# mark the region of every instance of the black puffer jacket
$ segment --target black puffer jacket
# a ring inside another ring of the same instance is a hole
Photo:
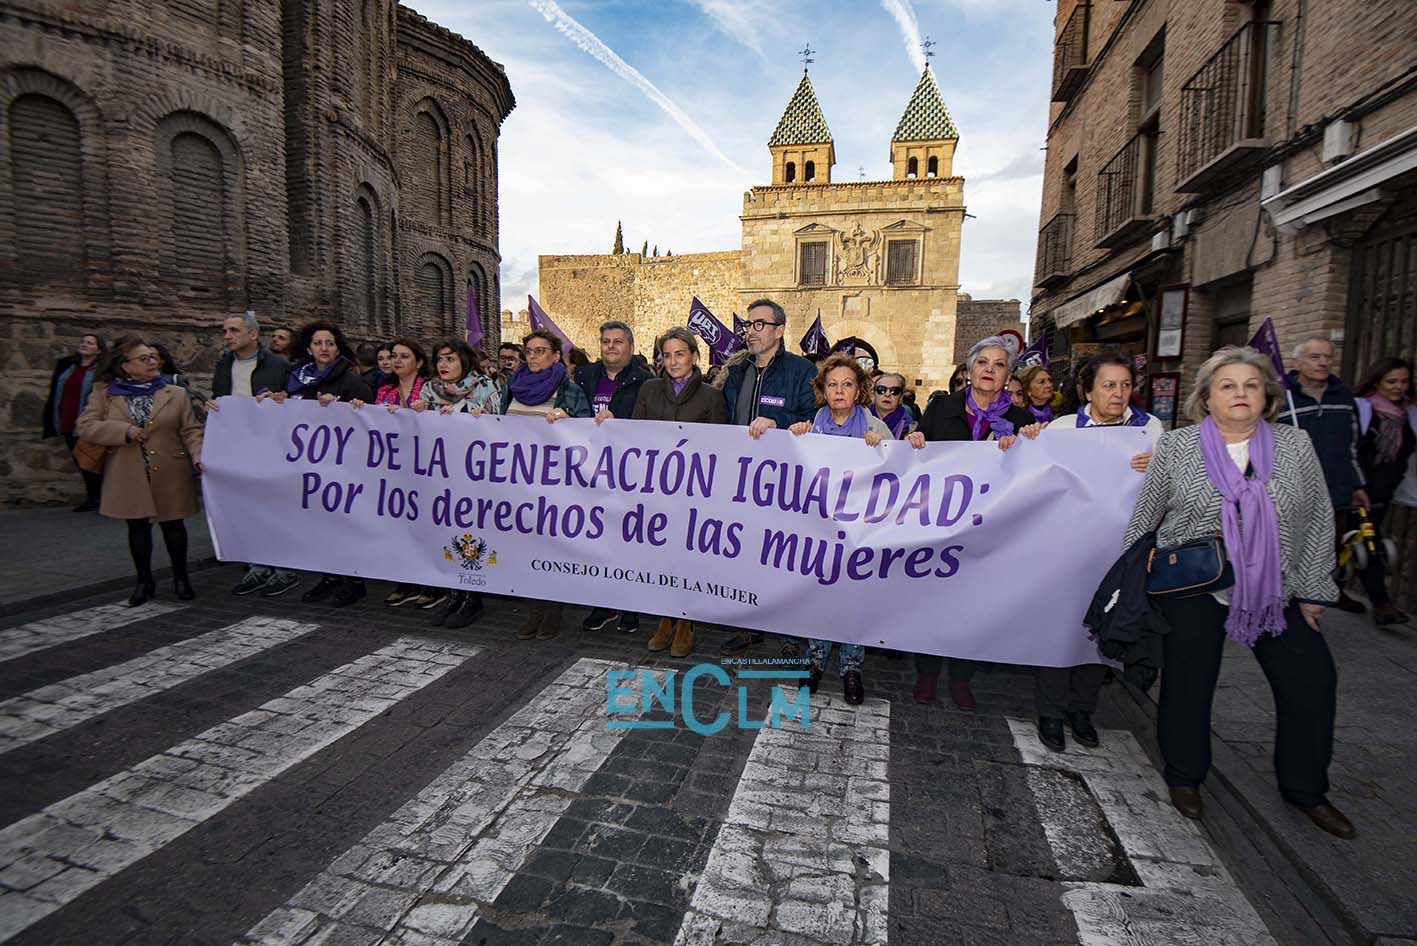
[[[333,394],[341,401],[346,402],[357,399],[368,402],[375,401],[375,394],[349,361],[342,357],[319,382],[303,389],[289,392],[291,397],[297,397],[313,399],[325,394]],[[300,366],[296,365],[291,372],[291,380],[292,384]]]
[[[1124,680],[1143,690],[1150,689],[1163,665],[1163,639],[1171,628],[1146,592],[1147,570],[1150,556],[1155,546],[1156,532],[1149,532],[1137,539],[1109,569],[1096,591],[1083,622],[1094,635],[1101,655],[1124,664]]]

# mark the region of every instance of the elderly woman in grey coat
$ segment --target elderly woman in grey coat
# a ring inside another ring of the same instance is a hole
[[[1355,836],[1354,826],[1327,798],[1336,708],[1336,668],[1320,630],[1323,610],[1338,599],[1333,570],[1332,512],[1322,471],[1309,437],[1289,426],[1270,424],[1284,398],[1270,359],[1250,349],[1226,346],[1202,365],[1185,408],[1194,425],[1163,435],[1150,462],[1124,539],[1127,547],[1154,529],[1158,549],[1221,535],[1234,572],[1234,585],[1213,593],[1156,599],[1171,629],[1164,639],[1164,666],[1159,705],[1158,736],[1173,805],[1184,815],[1197,820],[1203,811],[1199,788],[1210,768],[1210,710],[1226,638],[1252,649],[1272,688],[1277,718],[1275,765],[1281,795],[1324,830],[1343,839]]]

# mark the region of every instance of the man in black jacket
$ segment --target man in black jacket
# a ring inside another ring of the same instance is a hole
[[[232,396],[252,397],[263,392],[284,392],[291,367],[286,358],[270,352],[259,343],[259,324],[254,312],[249,310],[243,314],[230,316],[223,321],[224,352],[214,371],[212,385],[213,398]],[[243,596],[259,592],[265,597],[277,597],[297,586],[300,582],[293,572],[259,564],[248,564],[245,575],[233,589],[233,594]]]
[[[623,419],[630,418],[642,384],[654,376],[634,359],[634,341],[632,329],[623,321],[608,321],[600,326],[600,360],[577,368],[574,378],[583,390],[594,414]],[[589,631],[601,630],[617,620],[620,631],[633,632],[639,629],[639,614],[595,607],[582,623],[582,629]]]

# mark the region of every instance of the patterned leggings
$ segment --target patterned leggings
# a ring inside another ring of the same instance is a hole
[[[850,671],[860,671],[864,662],[865,645],[837,643],[839,650],[839,672],[844,674]],[[808,638],[807,643],[807,651],[810,660],[815,667],[825,670],[831,649],[835,642],[829,640],[813,639]]]

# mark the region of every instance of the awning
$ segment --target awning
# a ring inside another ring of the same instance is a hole
[[[1051,311],[1056,328],[1062,328],[1085,319],[1100,309],[1121,301],[1126,292],[1131,277],[1129,271],[1124,273],[1060,305]]]
[[[1417,125],[1370,148],[1263,201],[1261,205],[1277,228],[1285,232],[1292,232],[1313,223],[1380,199],[1384,196],[1383,185],[1402,174],[1417,169]]]

